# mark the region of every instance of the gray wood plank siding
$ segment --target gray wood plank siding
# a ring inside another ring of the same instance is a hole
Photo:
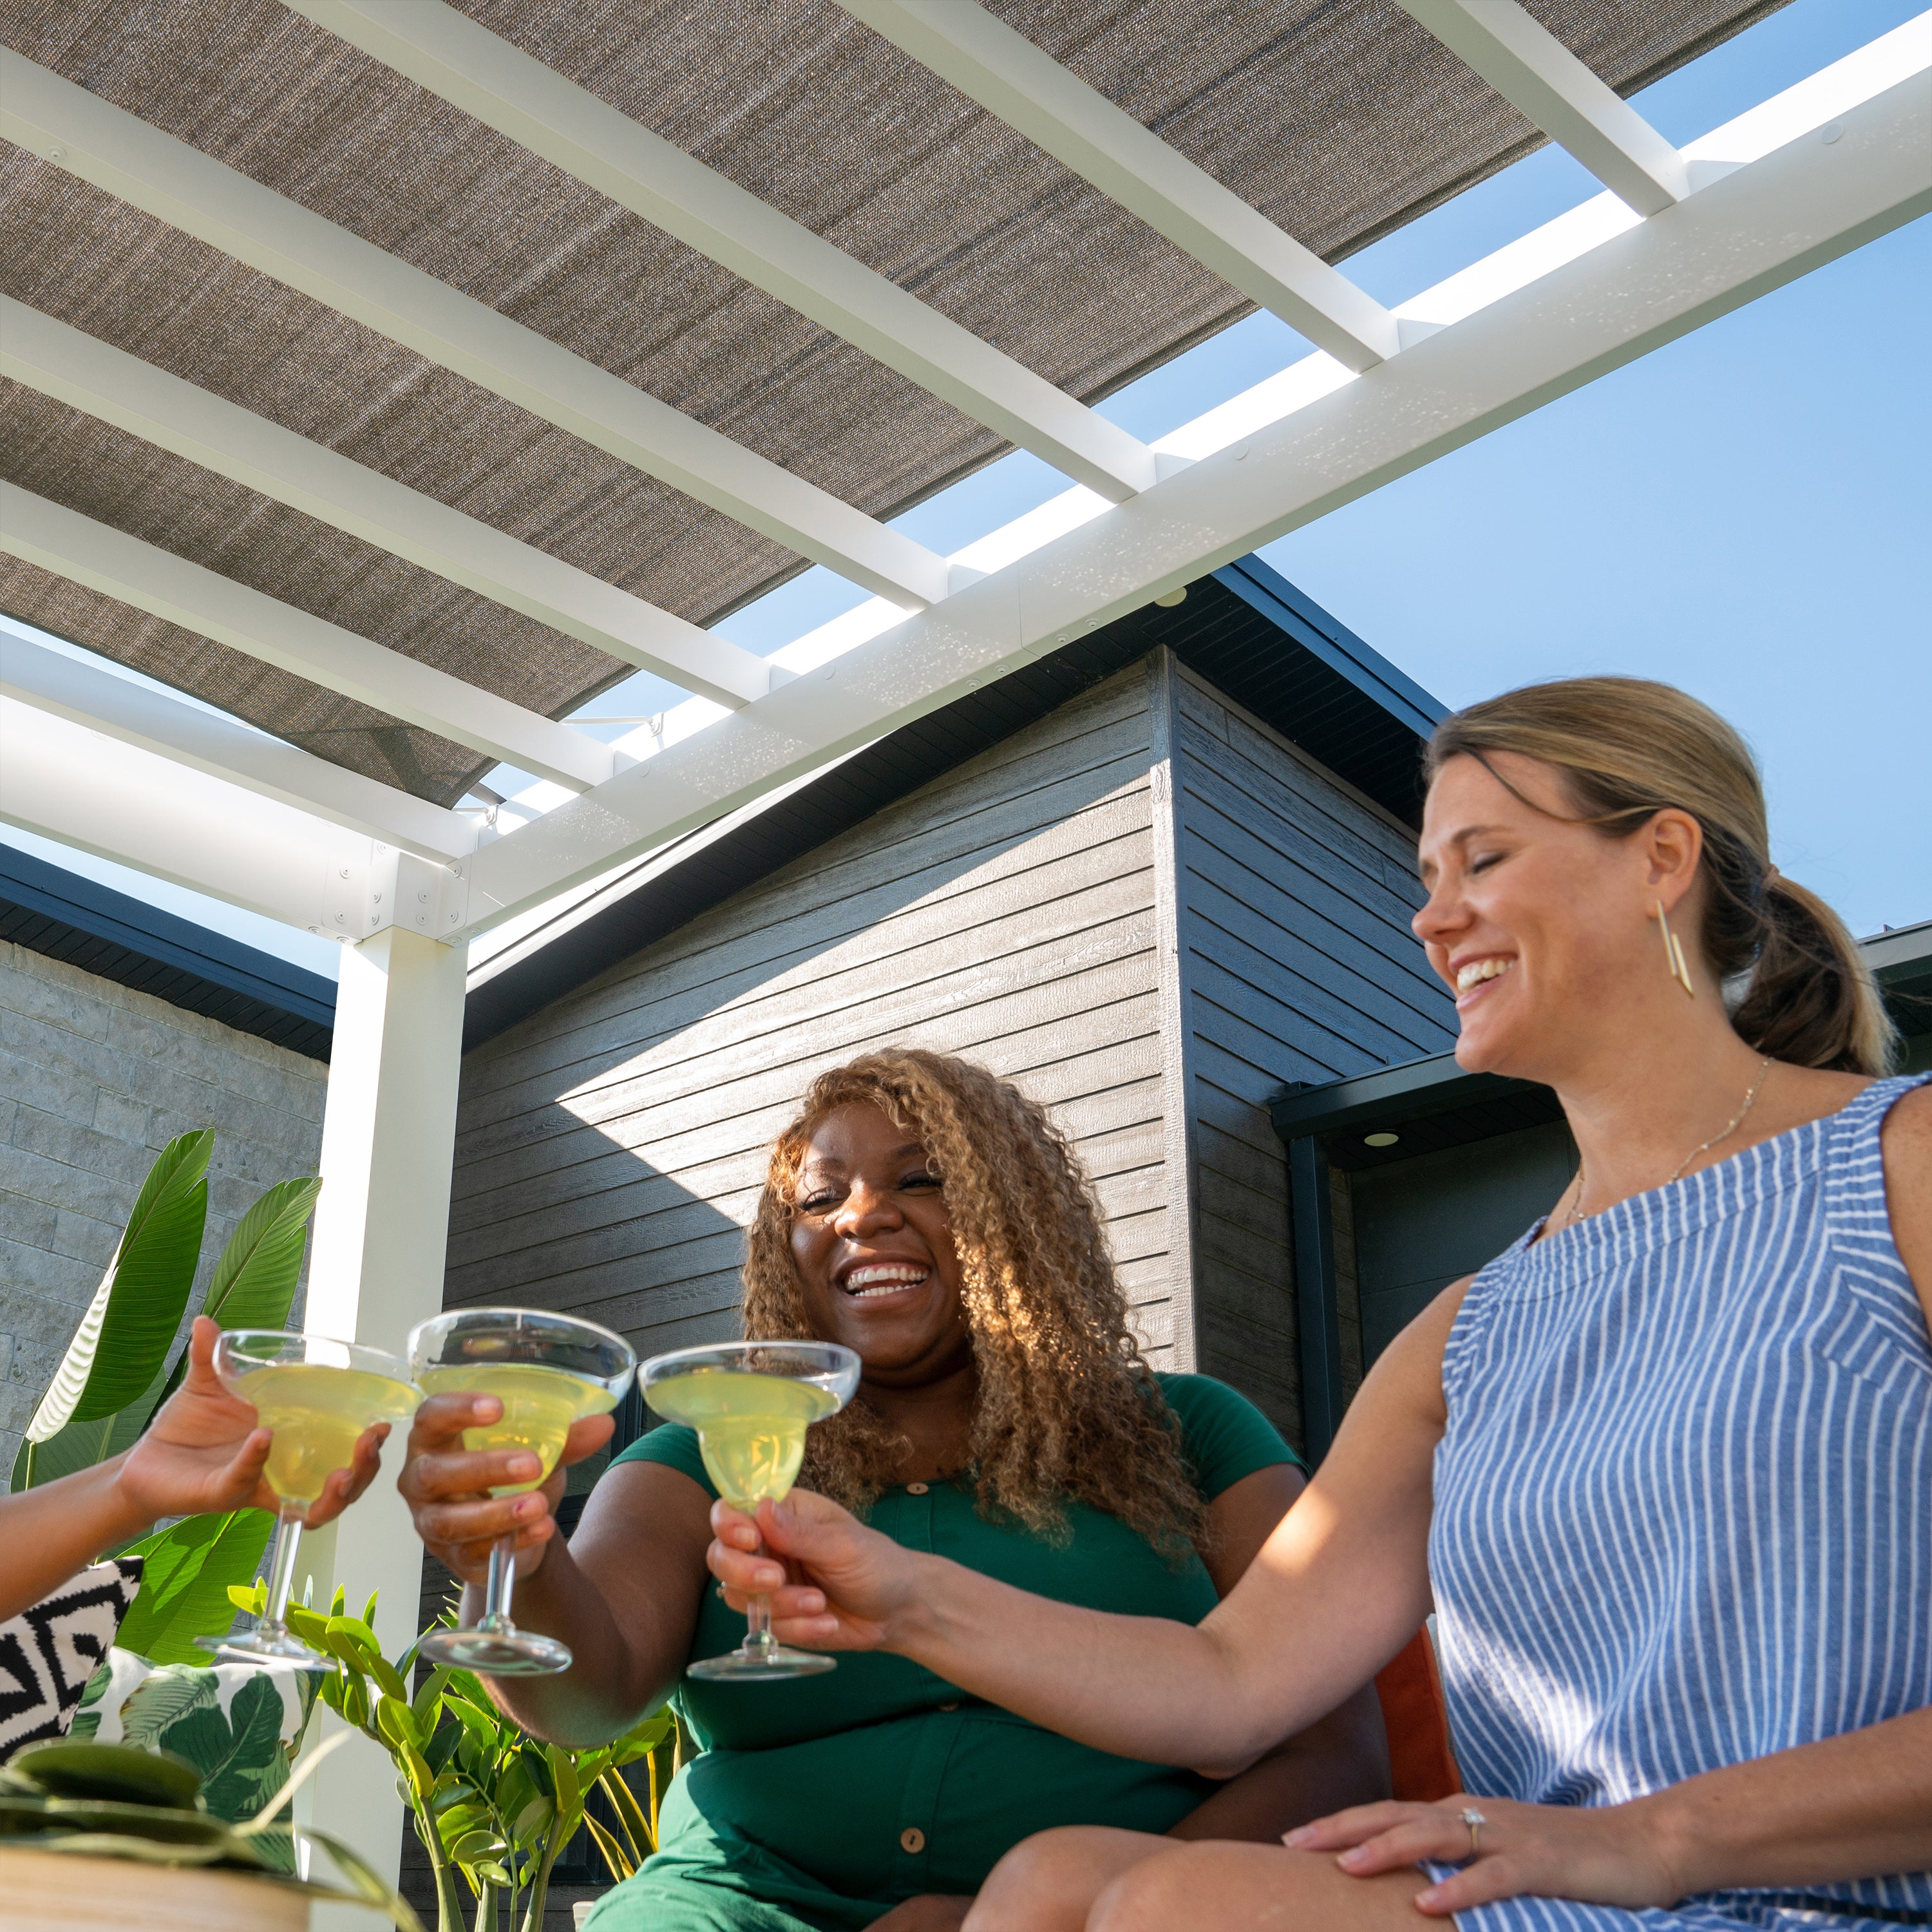
[[[1124,673],[734,898],[481,1047],[464,1063],[446,1296],[451,1305],[503,1300],[564,1309],[607,1323],[648,1352],[735,1333],[743,1231],[754,1208],[766,1148],[814,1073],[867,1047],[901,1042],[963,1053],[1018,1081],[1072,1132],[1097,1184],[1112,1242],[1154,1359],[1170,1366],[1190,1362],[1192,1327],[1176,1300],[1176,1228],[1185,1229],[1185,1184],[1167,1148],[1150,760],[1154,661]]]
[[[1288,1082],[1318,1082],[1443,1051],[1454,1043],[1454,1008],[1408,926],[1420,899],[1411,832],[1171,660],[1156,692],[1171,721],[1180,916],[1178,968],[1186,1022],[1196,1240],[1194,1293],[1198,1366],[1240,1388],[1297,1440],[1300,1418],[1284,1150],[1269,1121],[1267,1102]],[[1350,1366],[1360,1361],[1360,1328],[1351,1327]]]

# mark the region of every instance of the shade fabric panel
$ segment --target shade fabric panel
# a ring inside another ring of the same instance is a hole
[[[0,38],[21,53],[473,296],[866,512],[889,516],[985,461],[1004,446],[958,411],[273,0],[199,0],[190,8],[125,0],[0,0]],[[1082,400],[1094,400],[1250,310],[1238,292],[826,0],[463,0],[461,10]],[[696,622],[708,623],[800,567],[796,555],[497,398],[16,148],[0,149],[0,284],[9,293]],[[1541,142],[1522,117],[1388,0],[992,0],[998,15],[1318,253],[1336,261]],[[14,480],[554,716],[623,674],[604,656],[186,464],[10,397],[4,460]],[[1783,3],[1779,0],[1531,0],[1530,11],[1612,86],[1628,92]],[[174,656],[160,627],[116,605],[78,625],[74,592],[60,628],[214,702],[281,732],[260,668],[223,677],[218,646]],[[401,728],[334,698],[302,713],[320,754],[448,802],[479,767],[473,754],[394,755]]]

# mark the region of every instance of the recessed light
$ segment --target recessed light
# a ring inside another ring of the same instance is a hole
[[[1367,1147],[1379,1149],[1389,1148],[1398,1144],[1400,1138],[1398,1132],[1387,1130],[1370,1133],[1364,1136],[1364,1143]]]

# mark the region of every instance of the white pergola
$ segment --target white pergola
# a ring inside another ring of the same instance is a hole
[[[748,806],[867,743],[1932,208],[1932,12],[1678,150],[1514,0],[1400,0],[1405,10],[1605,185],[1603,194],[1390,310],[1102,94],[970,0],[838,0],[845,10],[1306,338],[1314,353],[1150,447],[854,257],[440,0],[285,0],[289,7],[1049,464],[1070,487],[1042,509],[948,559],[505,314],[16,52],[0,49],[0,135],[852,582],[872,601],[768,659],[35,308],[0,298],[0,374],[681,688],[686,703],[614,746],[22,488],[0,484],[0,550],[541,779],[527,820],[504,830],[64,655],[0,639],[0,819],[344,943],[308,1311],[312,1328],[391,1347],[440,1302],[468,946],[681,836]],[[317,1588],[380,1586],[386,1642],[406,1641],[417,1600],[418,1548],[386,1484],[310,1546]],[[394,1854],[400,1816],[388,1786],[336,1757],[322,1774],[317,1813],[380,1857]]]

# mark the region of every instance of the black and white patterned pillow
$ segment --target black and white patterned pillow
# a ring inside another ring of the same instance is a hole
[[[141,1584],[143,1558],[110,1558],[83,1571],[40,1602],[0,1627],[0,1763],[28,1743],[66,1735],[88,1681],[106,1654]]]

